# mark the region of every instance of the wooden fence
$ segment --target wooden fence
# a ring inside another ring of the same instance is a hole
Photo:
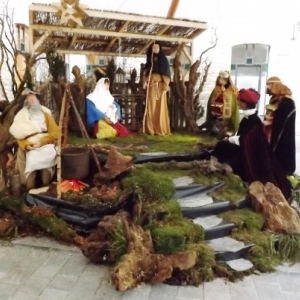
[[[122,124],[126,126],[131,131],[136,132],[140,132],[142,128],[142,123],[145,106],[145,93],[138,92],[140,94],[113,94],[114,98],[121,108],[121,114]],[[168,93],[168,104],[171,129],[173,131],[187,131],[188,126],[185,119],[183,105],[180,101],[172,92],[172,84],[170,85],[171,90]],[[55,119],[58,123],[60,108],[61,110],[61,102],[63,95],[63,87],[57,83],[50,83],[41,91],[42,99],[42,104],[49,108],[52,112]],[[79,89],[75,84],[71,84],[71,92],[79,112],[85,124],[87,124],[86,109],[86,95],[90,93],[90,91],[85,91],[84,93],[80,93]],[[69,127],[71,131],[80,131],[79,127],[72,109],[70,109],[70,118]],[[130,92],[130,88],[125,90]]]

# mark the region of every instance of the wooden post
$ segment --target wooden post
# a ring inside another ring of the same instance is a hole
[[[69,88],[68,91],[66,95],[65,108],[64,117],[63,115],[62,134],[62,148],[66,146],[67,145],[68,137],[68,124],[69,120],[70,102],[70,95],[71,91]]]
[[[63,122],[65,113],[66,101],[67,95],[68,83],[64,85],[64,94],[63,96],[61,108],[59,120],[59,134],[57,152],[57,198],[60,199],[61,199],[61,154],[62,142],[63,132],[62,134],[63,126]]]
[[[70,92],[70,102],[73,108],[80,128],[83,136],[86,140],[89,146],[96,164],[97,168],[99,173],[101,173],[101,167],[98,159],[94,150],[91,142],[89,137],[82,120],[80,115],[78,111],[74,100]]]

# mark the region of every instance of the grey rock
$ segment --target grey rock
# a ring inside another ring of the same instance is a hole
[[[193,220],[194,223],[199,225],[203,227],[205,229],[209,229],[218,226],[223,220],[220,218],[214,215],[210,216],[204,217],[199,217]]]
[[[192,177],[188,176],[184,176],[182,177],[181,177],[173,179],[173,182],[176,188],[177,187],[186,186],[192,184],[194,181]]]
[[[243,258],[238,259],[225,262],[229,265],[229,267],[232,269],[239,272],[245,271],[251,269],[253,266],[252,262]]]
[[[142,153],[139,155],[146,156],[157,156],[168,155],[168,153],[164,152],[150,152],[146,153]]]
[[[224,237],[222,238],[214,239],[208,242],[208,244],[212,247],[214,251],[219,252],[227,252],[225,251],[231,252],[235,252],[241,250],[245,246],[243,242],[238,241],[230,237]]]
[[[200,195],[195,195],[186,197],[179,199],[178,200],[178,201],[182,208],[183,207],[200,207],[208,205],[213,203],[213,199],[209,196],[204,194],[198,194]]]

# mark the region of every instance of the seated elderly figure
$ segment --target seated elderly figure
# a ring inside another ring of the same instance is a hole
[[[59,135],[59,130],[57,125],[51,115],[51,111],[47,108],[41,105],[37,97],[38,94],[26,88],[19,101],[23,107],[16,115],[9,131],[17,141],[19,147],[17,155],[16,168],[20,173],[22,185],[25,185],[28,190],[34,188],[36,184],[37,171],[39,171],[44,186],[50,183],[55,171],[56,159],[56,151],[55,144]]]

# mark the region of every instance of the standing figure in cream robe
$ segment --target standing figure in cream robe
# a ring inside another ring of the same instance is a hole
[[[57,141],[59,134],[59,128],[51,116],[50,110],[40,104],[36,93],[26,88],[20,100],[21,106],[24,102],[23,108],[16,115],[9,131],[17,141],[19,147],[17,155],[16,168],[19,170],[22,184],[26,186],[27,190],[34,188],[36,184],[37,171],[40,171],[43,185],[49,185],[55,171],[56,159],[56,153],[55,144]]]
[[[146,89],[149,81],[149,87],[147,97],[146,109],[145,130],[147,134],[163,136],[171,134],[169,116],[167,102],[167,93],[169,89],[170,77],[170,69],[169,62],[166,56],[165,56],[159,43],[155,42],[149,48],[147,54],[147,60],[144,71],[144,79],[143,88]],[[152,72],[150,72],[152,66]]]

